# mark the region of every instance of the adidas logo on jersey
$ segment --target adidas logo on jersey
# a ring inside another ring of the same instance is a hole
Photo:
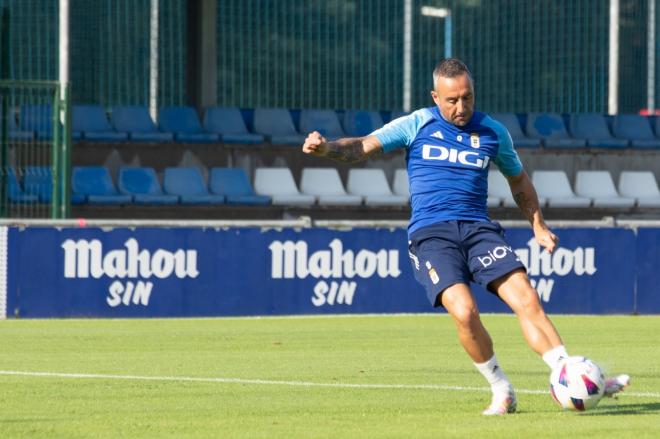
[[[444,139],[444,137],[440,131],[437,131],[433,133],[429,136],[436,138],[445,140]]]

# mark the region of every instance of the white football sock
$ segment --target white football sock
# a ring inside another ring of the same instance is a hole
[[[564,346],[560,345],[546,352],[542,356],[543,360],[551,369],[555,368],[561,359],[568,358],[567,352]]]
[[[507,392],[512,386],[503,370],[499,365],[496,357],[494,354],[493,357],[486,362],[482,363],[474,363],[479,372],[484,376],[491,386],[493,393],[500,393]]]

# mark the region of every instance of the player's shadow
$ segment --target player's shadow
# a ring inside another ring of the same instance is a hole
[[[592,410],[582,414],[582,416],[594,416],[629,415],[652,414],[660,413],[660,402],[651,402],[647,403],[621,404],[618,405],[597,407]]]

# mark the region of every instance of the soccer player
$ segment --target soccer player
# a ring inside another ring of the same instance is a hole
[[[391,122],[367,136],[359,138],[346,138],[329,142],[317,132],[309,133],[302,148],[303,152],[347,163],[357,162],[380,150],[387,151],[405,147],[411,196],[412,216],[408,227],[409,251],[415,277],[424,287],[433,307],[443,306],[453,318],[461,344],[492,388],[492,403],[483,411],[483,415],[500,415],[515,412],[517,403],[513,387],[494,354],[492,340],[481,322],[476,302],[469,286],[471,281],[479,283],[506,303],[516,314],[526,341],[551,369],[568,355],[557,331],[542,309],[537,293],[530,283],[525,268],[505,239],[503,230],[498,223],[490,221],[487,211],[487,179],[490,162],[495,163],[507,179],[517,205],[530,222],[536,241],[551,253],[556,247],[559,239],[545,223],[534,187],[513,147],[511,138],[505,127],[482,112],[474,111],[475,95],[472,76],[465,64],[458,59],[450,58],[441,61],[433,71],[434,90],[430,92],[436,106],[419,110]],[[610,396],[622,390],[628,383],[628,377],[624,375],[606,380],[605,394]]]

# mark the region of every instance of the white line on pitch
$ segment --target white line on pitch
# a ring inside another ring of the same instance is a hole
[[[456,386],[428,384],[387,384],[325,383],[301,381],[270,380],[254,379],[228,378],[200,377],[174,376],[151,376],[129,375],[99,374],[71,373],[43,372],[0,370],[0,375],[11,376],[45,377],[75,379],[96,379],[173,382],[188,382],[221,383],[255,385],[273,385],[307,387],[345,388],[356,389],[398,389],[466,391],[490,392],[490,388],[483,387]],[[660,398],[660,393],[648,392],[625,392],[625,396],[656,398]],[[529,394],[547,394],[547,390],[516,389],[516,393]]]

